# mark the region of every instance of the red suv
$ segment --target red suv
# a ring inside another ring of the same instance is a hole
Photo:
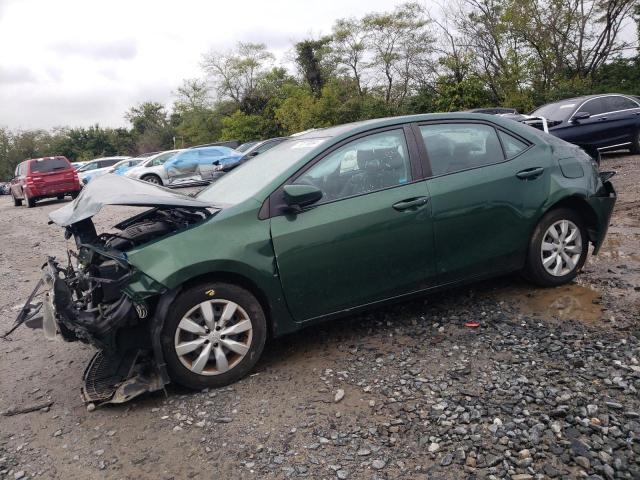
[[[15,177],[11,182],[11,193],[15,206],[20,206],[24,200],[29,208],[33,207],[37,200],[50,197],[56,197],[61,200],[66,195],[71,195],[72,198],[76,198],[80,191],[81,187],[77,173],[65,156],[56,156],[25,160],[16,167]]]

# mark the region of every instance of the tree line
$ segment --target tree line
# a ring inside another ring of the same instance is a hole
[[[418,3],[405,3],[392,10],[336,20],[330,33],[294,43],[286,59],[293,69],[278,64],[266,44],[241,42],[229,51],[211,51],[203,54],[201,78],[186,79],[176,91],[170,108],[152,100],[138,104],[125,113],[129,128],[94,127],[20,131],[0,128],[0,178],[11,177],[16,164],[26,158],[55,154],[65,155],[72,160],[84,160],[104,155],[133,154],[232,139],[242,141],[285,135],[305,130],[382,116],[456,110],[493,106],[507,106],[525,113],[546,102],[577,95],[606,92],[640,94],[640,0],[454,0],[433,13]],[[622,40],[621,30],[634,25],[636,42]]]

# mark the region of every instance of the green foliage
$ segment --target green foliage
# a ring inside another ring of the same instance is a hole
[[[249,115],[239,110],[222,120],[222,127],[221,140],[236,140],[243,142],[263,138],[262,132],[266,127],[263,117],[256,115]]]

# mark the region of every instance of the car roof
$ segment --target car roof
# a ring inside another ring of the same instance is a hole
[[[294,141],[309,139],[347,137],[361,132],[365,132],[376,128],[380,128],[414,122],[458,120],[484,121],[499,125],[522,135],[526,138],[530,138],[532,136],[527,132],[528,126],[524,131],[514,122],[495,115],[480,113],[464,112],[451,112],[449,113],[433,113],[380,118],[349,123],[337,126],[317,129],[292,138]]]
[[[27,162],[37,161],[41,161],[47,159],[52,160],[50,159],[55,159],[62,158],[68,161],[68,160],[65,156],[61,155],[57,155],[53,156],[48,156],[35,158],[24,160]]]
[[[543,106],[567,102],[584,102],[591,99],[595,98],[611,96],[620,96],[632,98],[634,97],[634,95],[619,93],[611,92],[613,93],[605,93],[593,94],[567,98],[545,103],[545,104],[538,107],[536,109],[540,108]]]

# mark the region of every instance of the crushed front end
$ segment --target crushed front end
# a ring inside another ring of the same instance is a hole
[[[140,394],[161,389],[169,380],[154,346],[153,334],[156,306],[166,292],[166,288],[129,264],[127,260],[127,251],[171,234],[175,234],[203,221],[212,215],[212,211],[202,206],[194,199],[182,195],[168,204],[158,198],[155,206],[116,225],[116,232],[97,234],[91,217],[93,211],[81,212],[88,207],[95,211],[96,200],[102,199],[99,189],[97,195],[88,195],[97,186],[92,183],[76,201],[53,213],[50,218],[65,228],[65,238],[74,238],[75,248],[69,248],[64,261],[49,256],[43,267],[43,276],[18,316],[14,328],[23,323],[33,328],[42,328],[46,337],[50,339],[60,338],[66,341],[81,341],[95,346],[98,350],[85,371],[82,397],[87,403],[123,403]],[[150,206],[155,202],[146,195],[143,203],[134,201],[139,196],[130,193],[126,205]],[[139,182],[126,178],[129,187],[137,187]],[[98,178],[95,183],[99,186],[105,182]]]

